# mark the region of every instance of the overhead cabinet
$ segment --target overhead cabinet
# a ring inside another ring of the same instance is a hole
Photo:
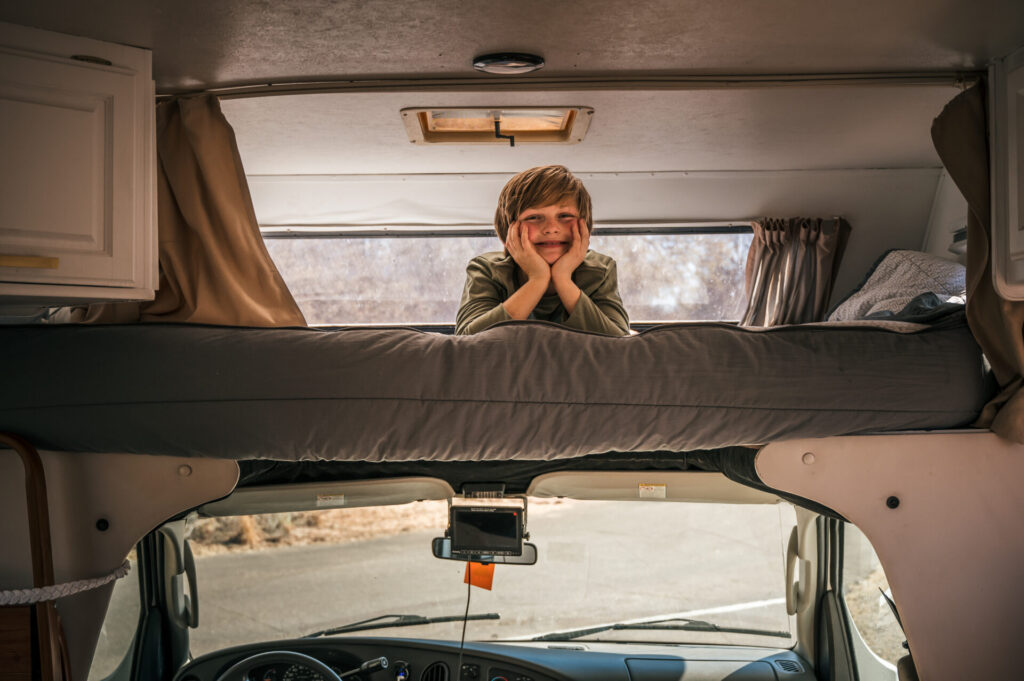
[[[73,302],[152,299],[157,283],[155,196],[154,96],[150,51],[0,23],[0,197],[0,306],[23,304],[50,305]]]

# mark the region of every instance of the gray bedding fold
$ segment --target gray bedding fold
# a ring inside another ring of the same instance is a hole
[[[505,324],[474,336],[457,337],[402,329],[262,329],[183,325],[69,326],[0,327],[5,368],[0,395],[0,430],[12,431],[47,449],[225,457],[238,459],[441,460],[554,459],[614,451],[683,451],[851,433],[957,427],[970,423],[990,395],[979,350],[961,317],[911,334],[865,327],[792,326],[756,331],[720,324],[682,324],[659,327],[629,338],[603,337],[536,322]]]

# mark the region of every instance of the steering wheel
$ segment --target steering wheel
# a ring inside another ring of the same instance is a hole
[[[216,681],[243,681],[252,669],[263,664],[284,663],[288,662],[306,667],[315,671],[323,676],[326,681],[341,681],[340,676],[326,664],[311,656],[292,651],[281,650],[264,652],[249,656],[232,665],[217,677]]]

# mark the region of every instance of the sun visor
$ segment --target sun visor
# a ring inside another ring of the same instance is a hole
[[[581,500],[604,500],[627,501],[638,500],[749,504],[774,504],[780,501],[779,497],[736,483],[717,472],[669,471],[566,471],[537,476],[526,491],[529,496],[544,497],[562,497]]]
[[[455,492],[448,483],[440,479],[425,477],[402,478],[344,482],[322,482],[259,486],[238,489],[226,498],[204,505],[198,509],[199,515],[215,517],[264,513],[291,512],[403,504],[416,501],[449,499]]]

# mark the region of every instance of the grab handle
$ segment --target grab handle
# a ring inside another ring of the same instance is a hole
[[[16,435],[0,432],[0,446],[6,446],[18,453],[25,470],[26,498],[33,577],[33,584],[36,588],[55,585],[45,475],[41,458],[35,448],[27,441]],[[68,678],[67,653],[54,601],[45,601],[26,607],[35,609],[35,624],[39,657],[39,677],[45,681]]]

